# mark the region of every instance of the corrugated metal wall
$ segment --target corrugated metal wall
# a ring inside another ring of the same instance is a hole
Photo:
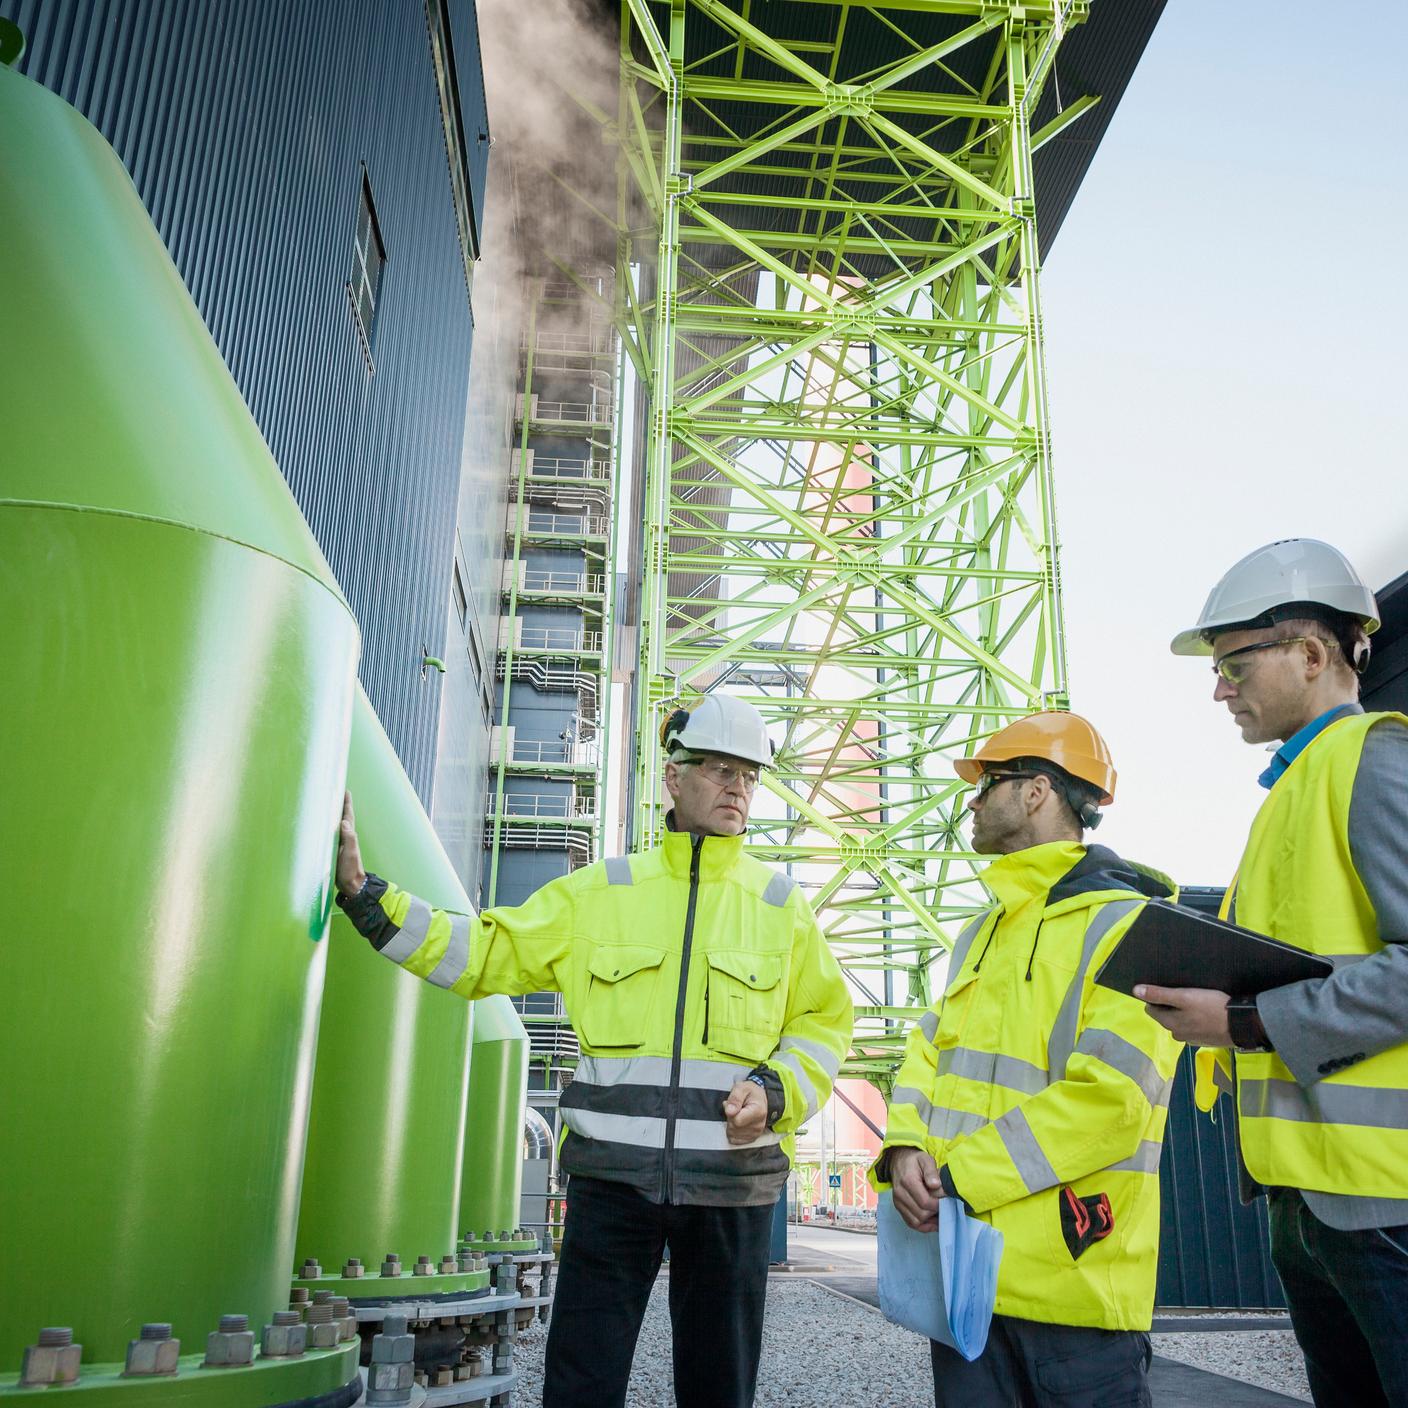
[[[421,646],[443,653],[472,327],[448,172],[446,148],[422,0],[301,0],[290,5],[241,0],[0,0],[0,13],[18,23],[30,42],[20,68],[81,109],[110,140],[129,171],[364,628],[363,681],[418,791],[429,801],[438,711],[438,676],[420,677]],[[347,292],[364,171],[371,185],[387,257],[368,369]],[[476,39],[472,62],[456,78],[482,120],[483,98]],[[452,12],[456,34],[474,28],[471,0],[457,0]]]

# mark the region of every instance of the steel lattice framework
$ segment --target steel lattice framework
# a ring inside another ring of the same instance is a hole
[[[751,848],[801,880],[861,1000],[853,1069],[885,1078],[903,1036],[897,1021],[930,1000],[929,965],[982,900],[961,828],[965,796],[950,763],[1015,716],[1067,700],[1032,178],[1032,150],[1079,113],[1077,105],[1034,134],[1031,117],[1065,29],[1084,18],[1084,5],[996,0],[899,0],[871,3],[624,0],[621,85],[622,225],[635,227],[636,278],[622,259],[617,288],[623,339],[649,403],[638,459],[644,476],[633,841],[645,845],[661,828],[659,726],[663,709],[713,688],[743,695],[763,709],[783,746],[755,809]]]

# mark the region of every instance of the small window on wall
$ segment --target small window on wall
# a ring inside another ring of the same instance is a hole
[[[453,564],[453,600],[458,620],[462,631],[467,625],[467,598],[463,584],[458,561]]]
[[[372,358],[373,339],[383,271],[386,257],[369,180],[364,167],[362,174],[351,275],[347,285],[355,321],[370,371],[375,370]]]

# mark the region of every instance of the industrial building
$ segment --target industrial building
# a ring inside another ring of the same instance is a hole
[[[611,99],[564,82],[557,166],[494,109],[494,61],[528,64],[524,30],[487,1],[0,0],[0,250],[24,289],[0,306],[0,356],[11,407],[0,479],[0,599],[19,669],[4,714],[14,754],[0,848],[24,886],[66,898],[15,957],[0,1125],[8,1133],[0,1213],[0,1398],[78,1379],[112,1403],[354,1404],[360,1362],[396,1403],[411,1365],[432,1406],[512,1398],[514,1335],[550,1301],[557,1101],[579,1054],[569,1015],[552,992],[466,1003],[384,968],[333,909],[328,870],[344,779],[354,794],[369,865],[455,913],[522,901],[553,877],[651,843],[663,826],[658,725],[671,706],[717,688],[759,706],[781,747],[749,846],[805,889],[857,997],[857,1039],[832,1108],[801,1141],[790,1211],[869,1201],[864,1183],[898,1056],[958,930],[983,904],[949,760],[1022,713],[1069,703],[1039,270],[1163,9],[1163,0],[640,1],[563,7],[600,42]],[[1277,1307],[1262,1208],[1238,1204],[1232,1129],[1197,1119],[1181,1080],[1166,1154],[1160,1302],[1169,1306]],[[1404,580],[1390,587],[1369,698],[1404,708]],[[39,1348],[60,1368],[13,1388]],[[73,1344],[38,1340],[44,1326],[73,1328]],[[786,1257],[786,1197],[774,1245]]]

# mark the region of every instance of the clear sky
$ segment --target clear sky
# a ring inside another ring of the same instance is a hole
[[[1399,0],[1327,6],[1292,0],[1170,0],[1045,267],[1045,303],[1073,704],[1107,733],[1121,777],[1117,802],[1097,837],[1190,883],[1226,883],[1262,793],[1254,781],[1266,756],[1242,742],[1223,706],[1213,704],[1209,665],[1168,655],[1168,638],[1194,621],[1216,578],[1248,550],[1279,537],[1318,536],[1338,545],[1377,589],[1408,568],[1408,393],[1408,285],[1403,268],[1408,228],[1408,89],[1401,62],[1408,45],[1408,7]]]

